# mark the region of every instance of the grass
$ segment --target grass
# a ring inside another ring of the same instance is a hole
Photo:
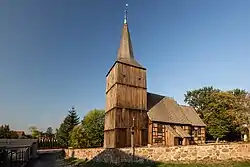
[[[126,163],[119,165],[118,165],[103,163],[92,162],[85,160],[81,160],[74,158],[68,158],[70,159],[65,159],[65,162],[69,165],[77,167],[250,167],[250,161],[240,162],[233,162],[215,163],[206,164],[196,163],[185,164],[175,163],[167,163],[169,164],[163,163],[149,163],[137,164],[139,163],[133,164]]]

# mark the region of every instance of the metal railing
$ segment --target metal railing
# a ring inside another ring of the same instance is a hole
[[[27,164],[30,159],[32,155],[32,146],[23,146],[13,147],[7,146],[9,147],[4,147],[0,148],[0,166],[9,167],[23,167]]]

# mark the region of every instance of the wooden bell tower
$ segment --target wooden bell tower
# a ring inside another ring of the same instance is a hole
[[[146,73],[146,69],[137,62],[134,58],[132,44],[131,40],[128,26],[127,21],[127,12],[125,9],[125,15],[124,22],[122,30],[122,34],[117,59],[109,71],[106,76],[106,99],[105,118],[104,141],[104,148],[117,148],[130,147],[133,140],[135,145],[136,146],[143,146],[147,145],[148,141],[148,127],[147,104],[147,92]],[[131,142],[131,129],[134,125],[134,138]]]

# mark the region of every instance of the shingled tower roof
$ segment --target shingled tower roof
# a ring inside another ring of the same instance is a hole
[[[118,50],[117,61],[123,63],[133,66],[134,66],[141,68],[145,68],[137,62],[134,58],[134,56],[132,44],[130,36],[130,34],[127,21],[127,10],[125,10],[125,14],[123,26],[122,30],[122,34],[120,42],[120,46]]]

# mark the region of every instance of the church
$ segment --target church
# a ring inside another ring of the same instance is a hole
[[[104,137],[104,148],[121,148],[134,146],[135,147],[139,147],[151,145],[154,146],[169,146],[182,145],[201,144],[205,143],[205,128],[206,126],[193,107],[180,105],[172,98],[165,96],[148,92],[147,91],[147,85],[146,68],[137,62],[134,55],[127,19],[127,13],[125,10],[125,16],[122,31],[121,38],[116,60],[106,75],[106,99],[105,114]]]

